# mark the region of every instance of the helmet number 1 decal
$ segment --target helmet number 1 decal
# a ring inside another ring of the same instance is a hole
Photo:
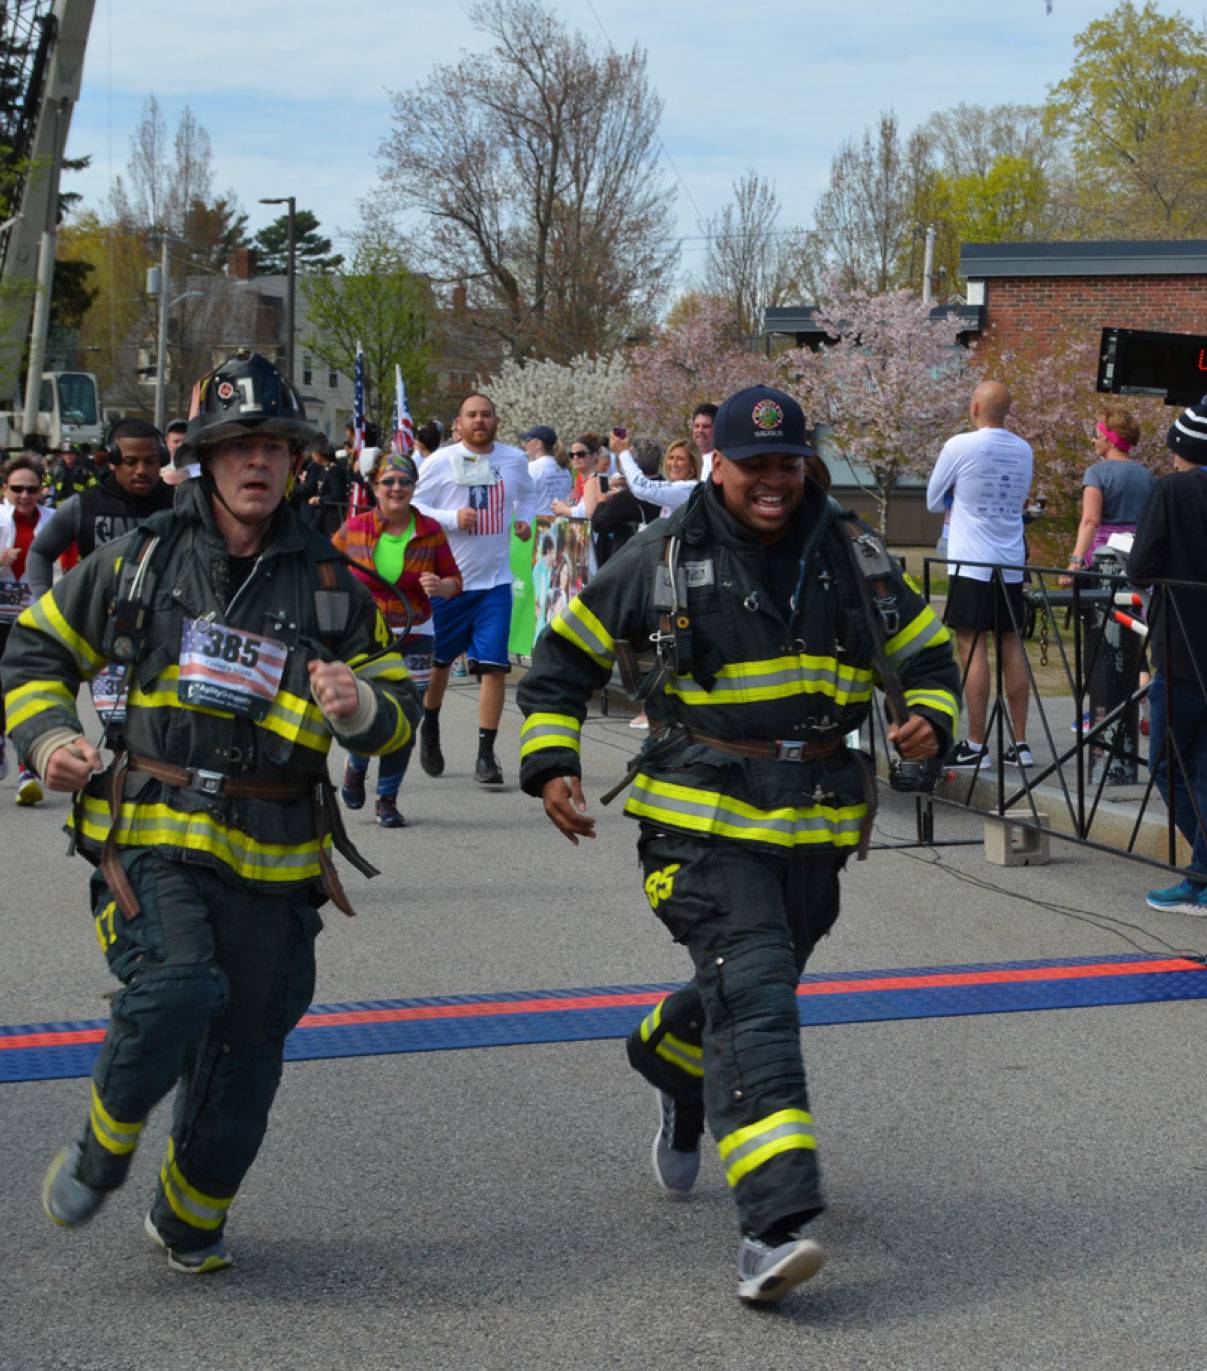
[[[256,411],[260,408],[255,395],[253,378],[245,376],[238,378],[237,382],[242,398],[240,405],[240,412]]]

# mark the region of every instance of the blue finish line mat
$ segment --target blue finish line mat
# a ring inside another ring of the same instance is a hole
[[[803,1026],[1207,999],[1207,967],[1189,959],[1127,954],[1105,957],[806,975],[798,988],[799,1018]],[[487,994],[314,1006],[286,1041],[286,1061],[618,1038],[627,1035],[648,1009],[677,986],[671,984]],[[104,1033],[104,1020],[0,1027],[0,1083],[88,1076]]]

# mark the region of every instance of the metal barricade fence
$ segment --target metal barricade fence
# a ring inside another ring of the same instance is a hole
[[[1132,586],[1121,569],[1072,572],[1059,568],[966,562],[959,570],[987,570],[992,584],[993,629],[968,632],[962,686],[979,641],[994,649],[986,737],[998,766],[986,762],[943,782],[940,793],[916,797],[919,845],[948,845],[934,836],[934,805],[969,809],[1090,848],[1185,872],[1176,859],[1179,824],[1188,842],[1207,853],[1207,659],[1207,653],[1196,655],[1188,625],[1207,622],[1207,584],[1166,580],[1141,590]],[[1030,697],[1028,731],[1035,762],[1006,769],[1001,760],[1006,748],[1017,743],[1006,696],[1001,641],[1006,634],[1020,639]],[[1151,627],[1164,617],[1162,660],[1151,664],[1163,683],[1160,746],[1151,769],[1138,724],[1139,709],[1151,690],[1147,675]],[[1164,860],[1135,850],[1147,814],[1164,799]],[[1101,839],[1105,798],[1117,823],[1121,809],[1132,819],[1129,835],[1122,844]],[[1067,693],[1041,689],[1027,641],[1037,642],[1041,670],[1057,662]],[[937,573],[947,577],[947,559],[927,557],[923,563],[922,591],[928,602],[935,599]],[[1188,745],[1187,728],[1200,704],[1203,711],[1202,775]],[[868,725],[871,747],[890,755],[882,702]],[[1010,572],[1024,576],[1022,615],[1003,591]],[[1173,674],[1175,633],[1184,641],[1180,677]],[[1041,808],[1059,811],[1061,822],[1041,825]],[[953,630],[953,651],[960,652],[957,633]],[[1125,795],[1122,805],[1106,792]],[[1070,703],[1073,738],[1068,739]]]

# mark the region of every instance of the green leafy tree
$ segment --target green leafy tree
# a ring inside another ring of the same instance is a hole
[[[432,386],[433,310],[428,283],[411,271],[399,249],[381,233],[367,231],[358,238],[351,263],[346,269],[303,277],[299,285],[309,329],[303,345],[326,365],[351,377],[359,343],[365,354],[365,405],[367,418],[387,433],[393,405],[395,365],[402,369],[413,415],[422,407]]]
[[[1207,167],[1201,154],[1207,134],[1207,33],[1181,14],[1163,15],[1151,0],[1140,7],[1126,0],[1104,17],[1090,23],[1075,41],[1076,55],[1070,75],[1051,89],[1044,113],[1048,133],[1069,138],[1076,175],[1074,184],[1082,231],[1101,237],[1111,236],[1172,238],[1200,234],[1207,228]]]
[[[948,212],[959,240],[966,242],[1024,241],[1036,238],[1036,227],[1042,223],[1048,201],[1048,182],[1042,170],[1029,157],[1009,155],[997,158],[984,174],[972,173],[945,183]]]
[[[343,254],[333,253],[331,240],[319,234],[319,221],[311,211],[300,209],[295,212],[295,252],[296,268],[299,274],[330,273],[338,270],[344,264]],[[283,214],[257,233],[253,243],[257,254],[257,275],[285,275],[287,265],[288,214]]]

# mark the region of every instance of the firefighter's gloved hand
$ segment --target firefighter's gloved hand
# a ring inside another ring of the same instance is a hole
[[[890,725],[887,736],[890,743],[894,745],[902,758],[906,760],[923,760],[938,755],[938,742],[932,725],[924,718],[918,715],[910,715],[904,725]]]
[[[546,814],[554,824],[573,844],[577,845],[580,837],[595,838],[595,818],[586,813],[587,806],[578,777],[554,777],[547,781],[542,788],[542,797]]]

